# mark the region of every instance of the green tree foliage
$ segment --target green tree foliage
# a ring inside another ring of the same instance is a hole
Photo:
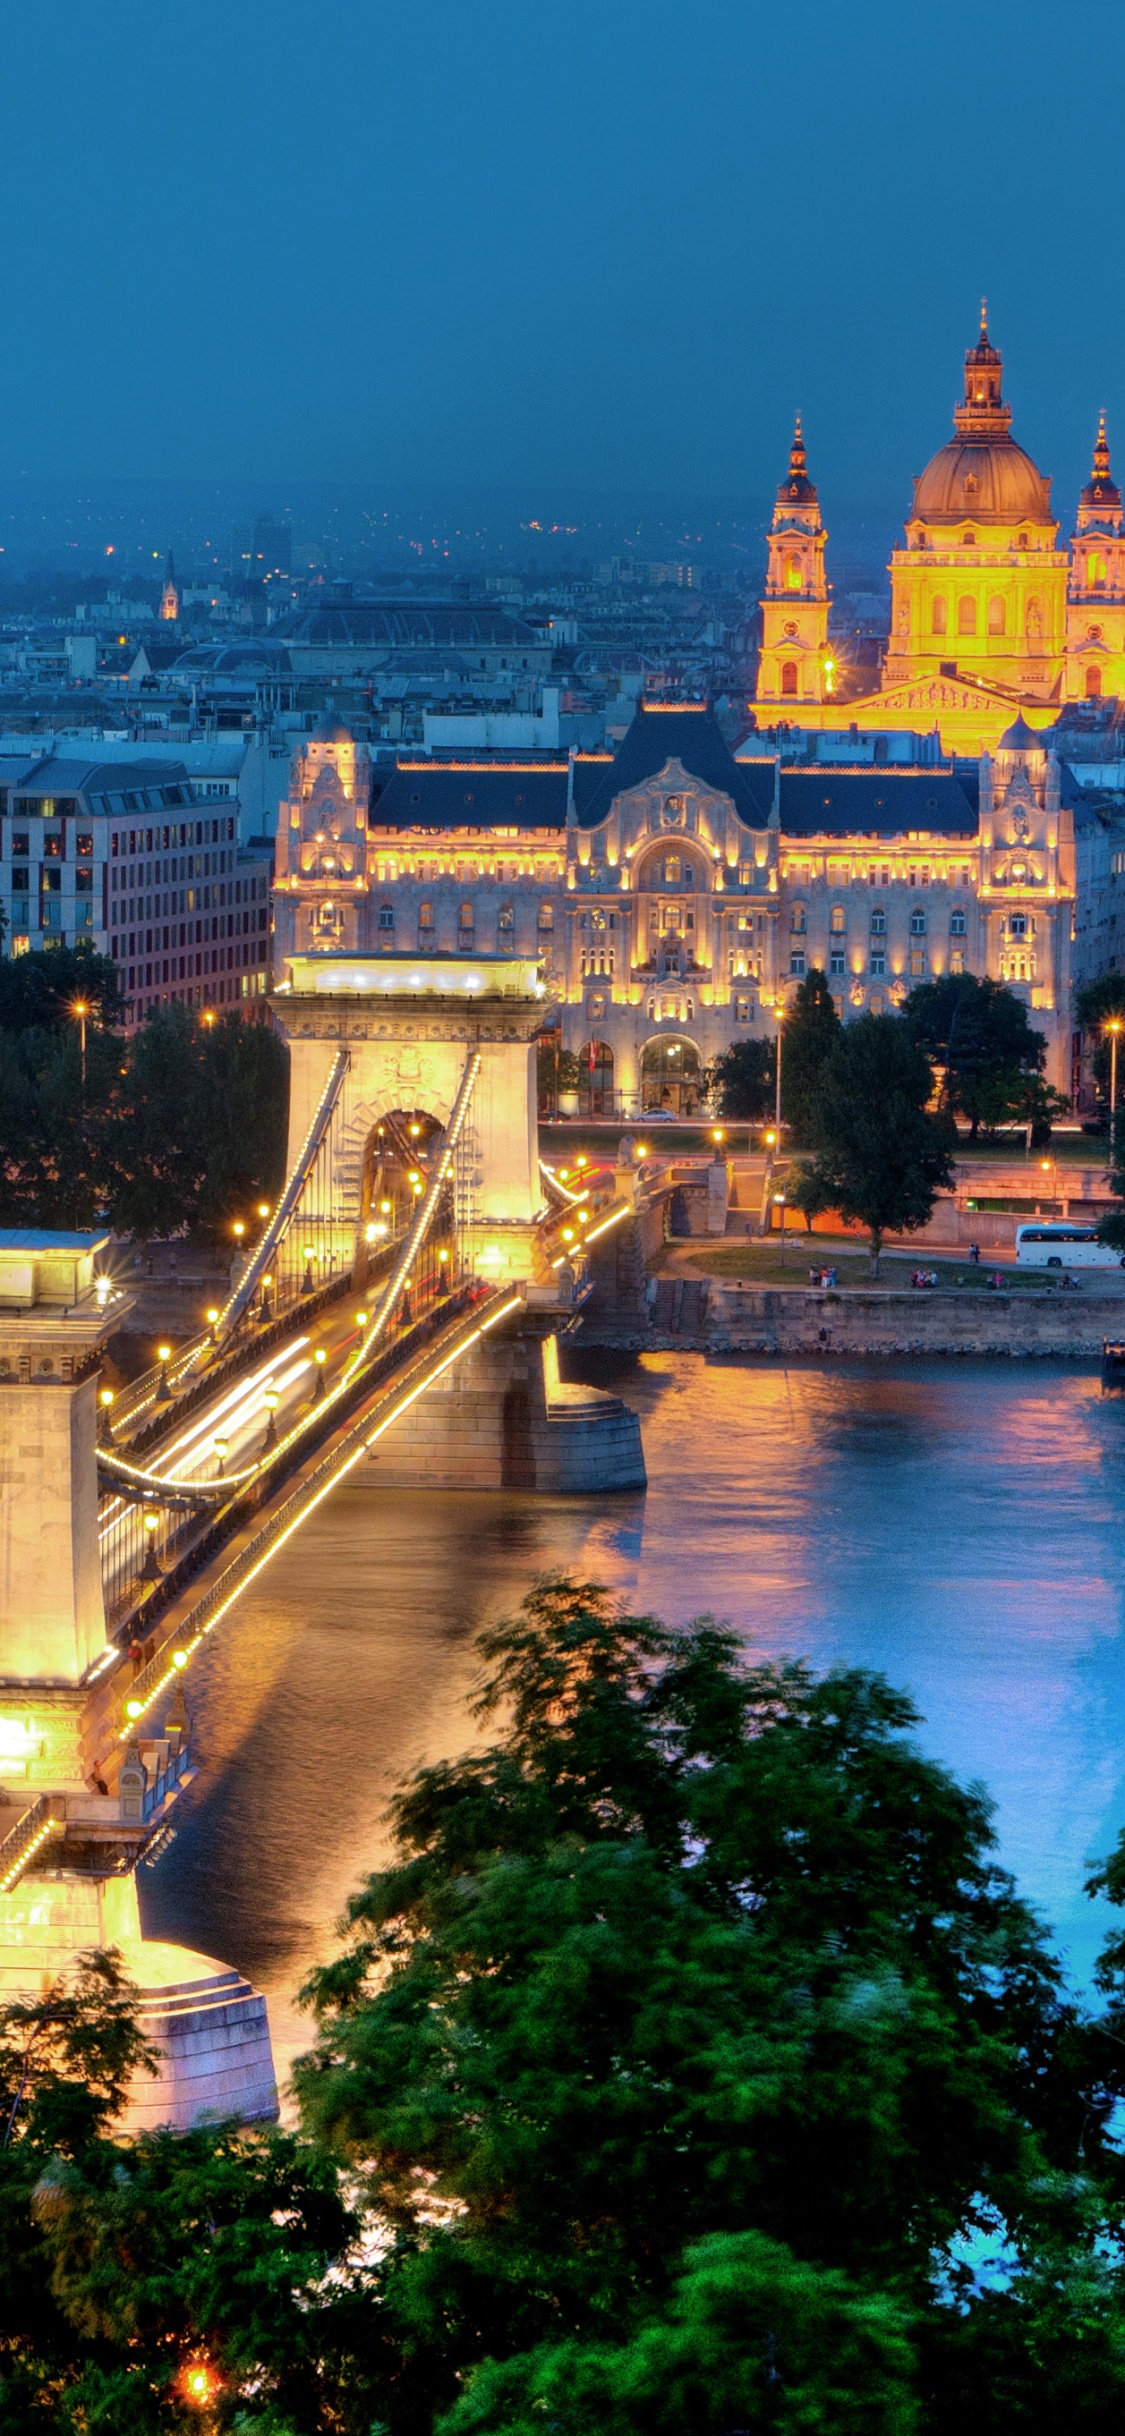
[[[735,1043],[716,1059],[712,1075],[719,1091],[719,1111],[724,1116],[760,1123],[773,1115],[775,1102],[775,1051],[773,1042],[747,1040]]]
[[[899,1017],[864,1015],[843,1029],[822,1076],[816,1119],[818,1149],[812,1172],[828,1206],[870,1230],[872,1273],[876,1275],[883,1236],[888,1231],[912,1231],[928,1222],[939,1185],[952,1182],[950,1121],[927,1113],[933,1087],[932,1067],[910,1028]]]
[[[502,1739],[458,1764],[426,1769],[395,1804],[400,1859],[353,1900],[349,1948],[311,1983],[321,2038],[296,2075],[308,2128],[368,2185],[395,2238],[383,2266],[382,2308],[411,2362],[384,2415],[394,2429],[587,2431],[910,2428],[916,2319],[955,2323],[940,2301],[940,2263],[990,2206],[1031,2250],[1042,2225],[1078,2240],[1081,2192],[1104,2161],[1107,2103],[1041,1930],[991,1860],[988,1806],[916,1753],[911,1706],[874,1677],[842,1672],[816,1684],[800,1666],[742,1668],[732,1637],[705,1621],[674,1635],[650,1618],[618,1616],[596,1585],[547,1582],[483,1645],[490,1667],[478,1713],[507,1720]]]
[[[842,1030],[825,973],[814,966],[799,984],[787,1008],[783,1028],[782,1051],[782,1118],[790,1130],[790,1139],[806,1144],[814,1139],[821,1082]]]
[[[86,1228],[107,1215],[117,1229],[148,1237],[188,1227],[206,1236],[220,1234],[230,1217],[264,1194],[272,1200],[284,1172],[288,1062],[286,1047],[267,1026],[243,1023],[233,1011],[204,1026],[183,1007],[170,1006],[128,1038],[92,1020],[87,1026],[85,1087],[75,1022],[0,1032],[0,1223]]]
[[[1031,1027],[1024,1003],[1001,983],[963,973],[920,985],[910,993],[903,1008],[903,1021],[933,1064],[943,1070],[942,1100],[949,1112],[966,1117],[974,1143],[982,1125],[987,1132],[1008,1121],[1031,1121],[1047,1112],[1029,1102],[1029,1088],[1041,1076],[1046,1054],[1045,1038]]]
[[[324,2277],[344,2257],[355,2227],[332,2170],[300,2140],[217,2128],[177,2139],[167,2134],[130,2141],[110,2137],[133,2075],[151,2059],[136,2024],[136,1996],[114,1955],[88,1955],[75,1976],[40,2000],[0,2008],[0,2427],[5,2435],[182,2436],[202,2423],[182,2380],[189,2365],[202,2359],[213,2370],[218,2398],[211,2428],[246,2425],[260,2436],[294,2436],[337,2428],[368,2436],[371,2374],[356,2354],[352,2321],[360,2286]]]
[[[111,1025],[119,1023],[124,1013],[115,963],[81,942],[72,948],[62,946],[0,961],[0,1032],[38,1031],[74,1023],[73,1009],[79,1001],[95,1009],[99,1021]]]
[[[811,1234],[814,1219],[834,1206],[826,1177],[815,1161],[798,1163],[790,1167],[786,1180],[786,1197],[789,1206],[800,1211],[805,1216],[807,1233]]]

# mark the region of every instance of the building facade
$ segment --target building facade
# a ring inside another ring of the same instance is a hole
[[[965,357],[963,399],[954,412],[954,434],[916,479],[902,546],[892,553],[890,629],[878,693],[861,693],[828,645],[829,588],[824,574],[826,535],[801,448],[799,516],[786,515],[787,484],[780,489],[771,537],[762,653],[754,709],[763,726],[787,715],[807,725],[837,724],[843,702],[860,727],[938,727],[946,751],[973,755],[992,750],[1017,713],[1038,730],[1050,726],[1066,700],[1125,695],[1125,554],[1120,493],[1112,479],[1104,416],[1100,422],[1090,482],[1083,489],[1069,550],[1059,547],[1059,526],[1051,508],[1050,483],[1011,434],[1011,409],[1002,394],[1002,363],[982,310],[980,333]],[[793,588],[788,613],[781,600],[786,584]]]
[[[269,982],[271,854],[238,849],[235,816],[197,803],[186,768],[174,761],[83,761],[54,757],[0,766],[0,898],[7,920],[8,954],[81,943],[114,960],[130,1023],[140,1022],[153,1006],[177,1002],[196,1008],[260,1004]]]
[[[1017,720],[974,776],[940,763],[787,766],[776,758],[737,763],[704,706],[642,704],[618,753],[518,759],[401,759],[384,787],[344,725],[328,721],[297,750],[277,842],[274,968],[283,975],[286,956],[344,949],[377,956],[382,949],[462,957],[501,952],[542,956],[563,1050],[577,1058],[580,1107],[592,1114],[692,1113],[701,1103],[708,1066],[737,1039],[770,1037],[796,986],[814,965],[826,971],[842,1017],[893,1009],[918,982],[961,970],[1008,981],[1048,1040],[1048,1080],[1070,1089],[1070,965],[1075,883],[1073,785],[1033,732]]]

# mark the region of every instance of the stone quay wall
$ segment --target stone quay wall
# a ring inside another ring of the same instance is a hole
[[[1105,1339],[1125,1335],[1125,1304],[1120,1296],[983,1289],[950,1293],[939,1290],[849,1289],[840,1292],[724,1284],[711,1279],[702,1327],[693,1332],[594,1324],[581,1328],[578,1344],[614,1344],[622,1348],[813,1357],[928,1354],[1100,1360]]]

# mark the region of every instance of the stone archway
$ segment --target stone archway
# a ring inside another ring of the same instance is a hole
[[[659,1036],[647,1042],[642,1053],[642,1110],[646,1112],[665,1110],[673,1114],[687,1117],[698,1113],[704,1090],[702,1063],[696,1043],[677,1036]]]

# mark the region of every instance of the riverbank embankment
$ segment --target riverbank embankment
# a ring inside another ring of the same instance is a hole
[[[665,1325],[621,1327],[595,1320],[582,1328],[575,1343],[633,1350],[696,1351],[711,1355],[912,1356],[932,1354],[1088,1361],[1101,1358],[1104,1341],[1122,1334],[1123,1306],[1121,1295],[1024,1293],[1015,1290],[969,1293],[871,1287],[838,1291],[711,1281],[687,1289]]]

